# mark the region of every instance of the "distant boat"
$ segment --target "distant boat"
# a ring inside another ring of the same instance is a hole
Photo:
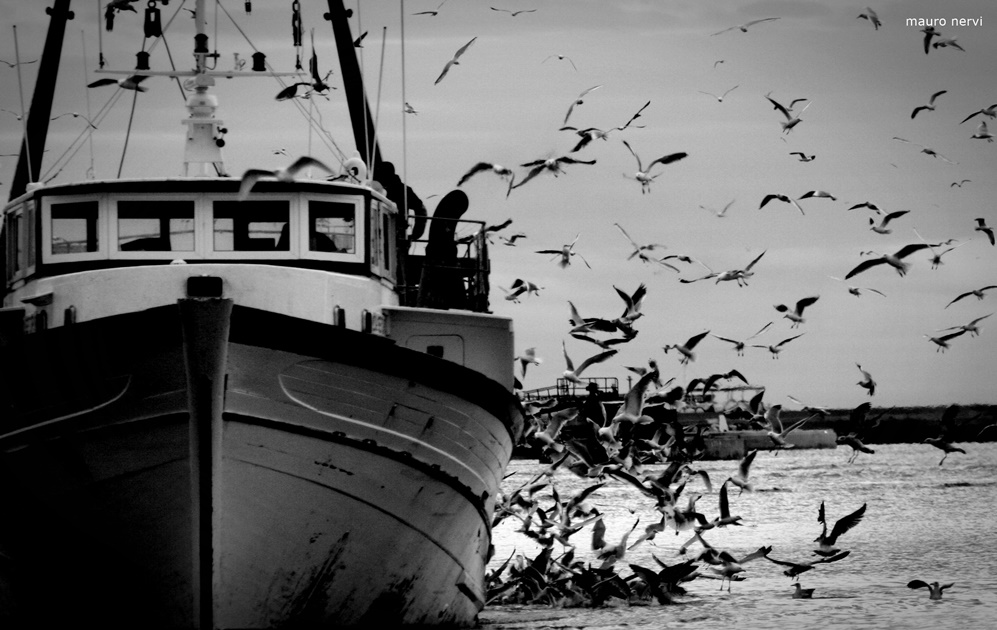
[[[481,222],[461,222],[477,234],[458,246],[452,238],[467,202],[462,193],[442,202],[428,222],[428,240],[407,229],[396,189],[367,179],[366,162],[388,175],[376,149],[344,166],[340,181],[262,178],[240,202],[240,181],[224,174],[212,85],[215,77],[240,74],[214,68],[204,30],[196,36],[195,70],[173,72],[197,86],[188,101],[185,176],[39,185],[22,178],[4,211],[5,290],[0,319],[0,627],[245,628],[473,624],[485,601],[485,567],[490,557],[491,517],[506,466],[524,425],[514,393],[512,320],[488,313],[488,253]],[[329,2],[347,92],[363,103],[353,43],[342,2]],[[55,79],[69,0],[56,0],[38,84]],[[46,138],[29,127],[31,157],[40,159]],[[29,120],[47,120],[46,104],[35,99]],[[204,0],[197,0],[194,24],[203,29]]]

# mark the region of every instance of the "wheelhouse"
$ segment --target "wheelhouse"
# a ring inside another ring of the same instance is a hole
[[[35,279],[94,269],[184,261],[188,263],[251,262],[336,271],[378,279],[393,286],[398,282],[397,210],[391,202],[365,187],[315,182],[263,185],[246,201],[238,201],[236,180],[179,180],[94,182],[37,189],[12,202],[6,209],[6,280],[8,293]]]

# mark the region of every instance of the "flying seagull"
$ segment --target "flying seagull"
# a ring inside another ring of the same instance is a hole
[[[834,547],[838,537],[845,534],[861,522],[866,510],[867,504],[863,504],[860,508],[836,521],[829,535],[828,533],[824,502],[822,501],[818,513],[818,522],[823,525],[822,533],[813,541],[818,543],[819,547],[813,553],[825,557],[832,556],[842,551]]]
[[[986,219],[981,217],[974,220],[978,223],[976,227],[974,227],[974,231],[979,231],[985,234],[990,242],[992,246],[995,245],[995,236],[994,229],[986,224]]]
[[[802,152],[790,152],[789,155],[795,155],[799,156],[798,160],[802,162],[809,162],[815,159],[816,155],[807,155]]]
[[[798,115],[793,115],[791,111],[792,104],[789,109],[767,95],[764,97],[771,102],[776,110],[780,111],[786,118],[786,122],[781,123],[782,127],[784,133],[789,133],[795,126],[801,122],[800,116],[809,106],[812,102],[807,104]]]
[[[541,62],[541,64],[552,58],[556,58],[558,60],[567,60],[571,64],[573,68],[577,71],[577,67],[572,60],[572,59],[562,54],[551,54]]]
[[[965,122],[978,115],[982,115],[991,118],[997,117],[997,102],[988,107],[984,108],[972,113],[962,120],[960,123],[961,124]]]
[[[788,196],[780,193],[773,193],[765,196],[760,204],[759,209],[763,208],[768,202],[774,199],[792,204],[794,206],[803,214],[805,214],[801,206],[794,200]]]
[[[914,108],[911,114],[911,119],[914,119],[919,112],[923,110],[935,111],[935,105],[934,103],[936,98],[941,95],[947,93],[947,90],[942,90],[932,94],[927,104]]]
[[[876,388],[876,383],[869,372],[862,368],[860,364],[856,363],[857,368],[859,369],[862,375],[862,379],[857,384],[861,387],[867,390],[869,396],[873,396]]]
[[[596,160],[581,160],[573,158],[569,156],[564,156],[556,158],[540,159],[519,165],[523,167],[531,169],[524,178],[518,183],[511,186],[510,190],[522,186],[542,172],[546,170],[550,171],[556,177],[559,173],[563,173],[562,165],[569,164],[584,164],[591,165],[596,163]]]
[[[866,7],[865,12],[858,15],[856,19],[867,19],[873,26],[876,31],[882,24],[876,13],[872,8]]]
[[[900,210],[898,211],[890,212],[883,217],[878,225],[872,217],[869,218],[870,229],[875,232],[881,234],[889,234],[893,231],[886,226],[890,221],[906,214],[910,211],[908,210]]]
[[[476,36],[456,51],[456,52],[453,56],[445,65],[441,73],[434,83],[434,85],[440,83],[453,65],[459,65],[459,59],[476,40]]]
[[[959,295],[947,304],[944,308],[947,308],[956,302],[970,296],[976,296],[978,300],[984,300],[984,292],[991,289],[997,289],[997,285],[990,285],[963,293]]]
[[[803,312],[805,308],[815,303],[819,298],[819,296],[811,296],[800,299],[796,302],[795,306],[792,310],[787,306],[782,304],[775,305],[775,309],[779,312],[784,313],[784,318],[790,319],[792,323],[791,328],[797,328],[801,323],[805,323],[803,316]]]
[[[717,99],[718,103],[722,103],[727,94],[735,89],[740,86],[735,84],[735,86],[725,91],[722,95],[718,96],[710,92],[698,91],[703,94],[709,95]]]
[[[733,26],[711,34],[712,35],[718,35],[733,30],[738,29],[743,32],[747,32],[749,27],[761,23],[781,19],[777,17],[770,17],[768,18],[756,19],[739,25]]]
[[[937,157],[950,164],[958,164],[950,160],[930,147],[898,137],[893,137],[894,140],[912,144],[916,144],[921,147],[921,152],[931,157]]]
[[[494,11],[511,13],[509,14],[513,17],[519,16],[519,14],[535,12],[537,9],[518,10],[512,11],[514,10],[502,9],[494,7],[489,7]]]
[[[107,78],[99,79],[87,85],[88,88],[110,85],[116,85],[123,89],[127,89],[144,92],[149,89],[139,84],[148,77],[144,75],[131,75],[131,76],[116,80],[117,79]]]
[[[654,165],[660,163],[666,165],[684,158],[688,155],[686,152],[679,152],[668,154],[651,161],[645,169],[640,158],[628,143],[624,139],[623,143],[628,149],[637,161],[638,166],[638,170],[632,177],[642,184],[642,194],[649,192],[651,182],[659,175],[650,176],[649,171]]]
[[[987,126],[986,121],[981,121],[978,126],[977,131],[970,137],[976,139],[984,139],[988,142],[994,142],[994,137],[988,130]]]
[[[892,254],[882,254],[877,258],[868,259],[860,263],[845,275],[846,280],[874,266],[885,263],[894,267],[899,275],[904,276],[908,271],[910,264],[902,261],[903,258],[915,252],[928,247],[928,243],[915,243],[906,245]]]
[[[252,189],[261,178],[271,177],[283,182],[293,182],[296,175],[301,171],[310,167],[317,167],[327,172],[331,175],[335,174],[329,167],[317,159],[307,156],[302,156],[286,168],[277,170],[249,169],[244,172],[241,181],[238,199],[242,201],[247,199]]]
[[[587,89],[580,94],[572,103],[569,107],[563,122],[561,126],[567,125],[568,120],[573,111],[576,105],[580,105],[584,103],[584,97],[589,93],[593,91],[602,87],[601,84]]]

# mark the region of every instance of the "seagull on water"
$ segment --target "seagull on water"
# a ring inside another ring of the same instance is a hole
[[[456,51],[452,58],[446,63],[441,73],[434,83],[434,85],[440,83],[447,74],[451,67],[455,65],[459,65],[459,59],[476,40],[476,36]]]
[[[976,227],[974,227],[974,231],[979,231],[985,234],[988,238],[991,244],[991,245],[995,245],[995,236],[994,229],[986,224],[986,219],[981,217],[974,220],[978,223]]]
[[[764,197],[760,204],[759,209],[763,208],[768,202],[774,199],[792,204],[794,206],[805,216],[805,213],[800,205],[793,199],[786,195],[778,193],[772,193],[774,194],[769,194]]]
[[[801,586],[799,582],[794,582],[795,590],[791,597],[794,599],[811,599],[815,590],[814,588],[804,589]]]
[[[651,168],[656,164],[660,163],[666,165],[684,158],[688,155],[686,152],[678,152],[665,155],[654,160],[644,169],[641,159],[632,148],[628,142],[624,139],[623,143],[628,149],[637,161],[638,169],[636,173],[632,176],[624,174],[627,177],[632,177],[642,184],[642,194],[649,192],[651,183],[658,175],[651,176],[649,173]]]
[[[866,511],[867,504],[863,504],[860,508],[836,521],[828,535],[824,501],[822,501],[818,513],[818,522],[823,525],[822,533],[813,541],[819,544],[818,549],[814,550],[814,554],[824,557],[831,557],[842,551],[834,547],[838,537],[846,533],[860,523]]]
[[[775,309],[779,312],[784,313],[784,318],[789,319],[792,323],[791,328],[797,328],[800,324],[806,322],[802,315],[805,308],[815,303],[819,298],[819,296],[810,296],[801,299],[796,302],[795,306],[792,310],[787,306],[783,304],[775,305]]]
[[[991,289],[997,289],[997,285],[989,285],[966,292],[959,295],[947,304],[944,308],[947,308],[956,302],[970,296],[976,296],[978,300],[984,300],[984,292]]]
[[[743,32],[747,33],[749,27],[761,23],[781,19],[778,17],[770,17],[750,21],[743,24],[733,26],[711,34],[713,36],[737,29]]]
[[[310,167],[320,168],[331,175],[335,174],[329,167],[317,159],[307,156],[302,156],[286,168],[274,170],[252,169],[245,170],[241,180],[238,198],[240,202],[247,199],[252,189],[261,178],[274,178],[282,182],[293,182],[299,172]]]
[[[705,336],[709,334],[709,330],[690,337],[684,344],[670,344],[663,347],[664,352],[667,354],[671,348],[678,351],[680,355],[679,359],[681,364],[685,365],[691,361],[695,360],[695,354],[693,351],[696,346]]]
[[[876,13],[872,8],[866,7],[864,12],[858,15],[856,19],[867,19],[873,26],[876,31],[882,24]]]
[[[945,589],[952,587],[954,583],[941,584],[937,581],[929,583],[917,579],[910,581],[906,586],[911,589],[926,588],[929,590],[929,598],[933,600],[940,600]]]
[[[869,218],[870,229],[879,234],[889,234],[893,231],[886,226],[892,220],[908,213],[910,210],[900,210],[898,211],[891,212],[882,217],[878,225],[873,218]]]
[[[892,254],[881,254],[876,258],[868,259],[860,263],[845,275],[846,280],[874,266],[885,263],[894,267],[900,276],[905,276],[910,267],[910,263],[905,263],[902,259],[911,254],[922,249],[928,248],[928,243],[914,243],[906,245]]]
[[[927,104],[914,108],[911,114],[911,119],[914,119],[919,112],[923,110],[935,111],[935,99],[939,96],[943,94],[947,93],[947,90],[942,90],[936,92],[932,94]]]

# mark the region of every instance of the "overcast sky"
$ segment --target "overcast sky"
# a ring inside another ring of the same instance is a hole
[[[394,162],[431,209],[477,161],[499,163],[525,176],[524,162],[568,155],[580,137],[559,129],[578,94],[597,85],[573,110],[568,125],[604,129],[621,126],[649,101],[634,125],[569,155],[597,163],[566,166],[562,175],[541,174],[506,197],[506,183],[490,172],[476,175],[462,187],[472,202],[466,217],[494,224],[514,220],[501,234],[525,233],[512,247],[493,241],[492,311],[513,318],[518,352],[534,346],[544,364],[528,368],[526,389],[551,385],[565,368],[562,340],[576,364],[601,349],[569,336],[569,299],[584,317],[617,317],[625,306],[612,287],[631,293],[643,282],[648,286],[636,337],[607,362],[590,367],[582,376],[616,376],[626,389],[626,367],[658,360],[663,376],[684,385],[692,378],[735,369],[766,390],[766,401],[794,407],[787,394],[813,405],[849,407],[868,399],[856,362],[877,381],[876,406],[996,402],[997,317],[982,320],[980,336],[962,335],[943,354],[925,337],[997,311],[997,289],[947,305],[957,295],[997,283],[997,250],[975,226],[977,216],[997,226],[997,144],[972,138],[984,116],[959,121],[996,102],[997,14],[991,1],[885,1],[872,4],[883,26],[858,18],[866,6],[837,0],[733,2],[544,1],[488,2],[410,0],[365,2],[350,20],[355,36],[367,31],[360,53],[384,157]],[[272,167],[306,152],[334,165],[355,150],[341,89],[298,103],[314,108],[335,147],[321,141],[294,103],[273,100],[281,85],[273,78],[218,81],[219,116],[229,130],[224,154],[228,171],[237,176],[248,167]],[[89,89],[101,51],[109,68],[132,69],[142,44],[142,12],[119,14],[113,31],[97,38],[100,12],[97,1],[74,2],[52,114],[98,112],[115,94],[113,86]],[[155,76],[138,100],[122,177],[180,175],[185,116],[179,87]],[[117,175],[133,95],[129,91],[101,116],[92,144],[74,142],[87,123],[71,115],[52,122],[44,170],[56,182]],[[222,69],[258,48],[278,71],[293,71],[289,2],[254,0],[251,14],[232,0],[222,3],[252,43],[247,43],[223,12],[209,11],[209,32]],[[23,61],[39,58],[47,25],[43,3],[0,0],[4,30],[0,58],[14,62],[14,25]],[[652,255],[689,255],[716,272],[743,267],[764,251],[745,287],[712,279],[680,283],[706,274],[705,266],[674,262],[680,272],[627,258],[633,249],[613,224],[618,222],[637,242],[667,245]],[[906,278],[882,264],[841,282],[866,251],[891,252],[920,241],[913,228],[932,243],[953,239],[939,269],[932,270],[928,250],[911,254]],[[313,31],[320,68],[338,86],[340,74],[324,2],[302,0],[305,66]],[[16,69],[0,66],[0,154],[19,150],[21,109]],[[704,332],[743,340],[773,321],[752,343],[773,344],[802,332],[774,361],[767,349],[750,347],[740,358],[729,343],[707,335],[687,366],[661,348]],[[176,65],[189,68],[193,22],[182,10],[164,38]],[[687,152],[687,158],[651,169],[656,178],[645,195],[633,176],[638,166],[623,140],[647,163],[668,153]],[[907,19],[946,19],[939,32],[962,46],[923,49],[923,33]],[[863,202],[909,213],[890,222],[890,235],[870,231],[871,210],[847,208]],[[804,97],[802,121],[787,133],[766,94],[783,104]],[[798,330],[773,307],[817,295]],[[825,190],[836,197],[798,200],[806,215],[778,200],[759,208],[766,194],[781,193],[796,199],[809,190]],[[542,287],[539,294],[508,302],[502,290],[519,277]],[[558,248],[578,237],[575,257],[566,269],[536,250]],[[434,82],[457,49],[478,38],[439,84]],[[38,64],[21,65],[27,107]],[[166,45],[152,47],[152,67],[169,69]],[[8,188],[17,158],[1,157],[0,180]],[[164,23],[191,0],[160,6]],[[934,109],[910,113],[940,90]],[[743,31],[729,27],[774,16]],[[734,201],[723,218],[710,213]],[[953,18],[973,19],[977,24],[952,25]],[[418,113],[402,115],[403,99]],[[817,157],[802,163],[790,151]]]

